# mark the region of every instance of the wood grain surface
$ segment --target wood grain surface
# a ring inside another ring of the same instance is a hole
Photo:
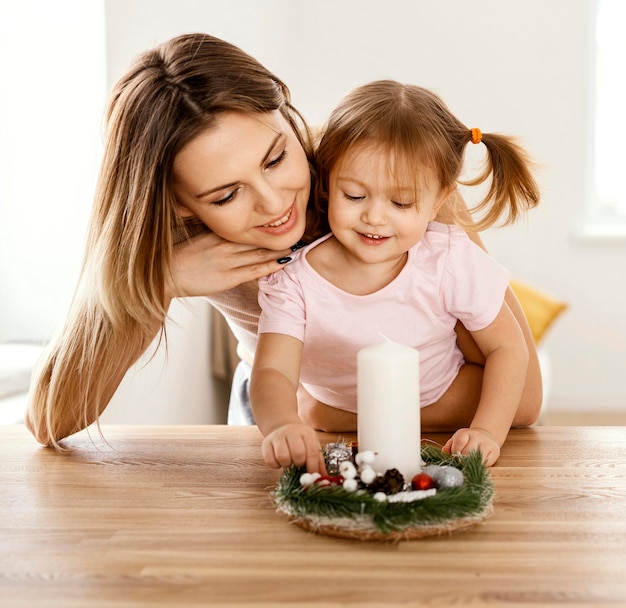
[[[260,456],[261,435],[255,427],[200,426],[190,427],[104,427],[105,443],[94,430],[66,440],[69,452],[60,454],[38,446],[23,426],[0,426],[0,606],[8,608],[172,607],[205,606],[626,606],[626,427],[541,427],[512,431],[491,474],[495,485],[494,516],[468,531],[446,536],[394,543],[342,540],[308,533],[275,512],[269,494],[280,473],[265,467]],[[427,438],[442,444],[446,435],[432,435]],[[320,435],[323,442],[334,440],[334,435]]]

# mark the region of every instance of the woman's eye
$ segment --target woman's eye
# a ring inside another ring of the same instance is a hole
[[[279,165],[285,158],[287,154],[287,152],[285,148],[279,155],[267,163],[266,168],[272,168]]]
[[[232,201],[235,197],[237,190],[234,190],[226,196],[221,199],[212,202],[213,205],[220,206],[224,205]]]

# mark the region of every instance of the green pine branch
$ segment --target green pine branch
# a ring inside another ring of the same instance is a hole
[[[320,486],[315,484],[304,488],[300,483],[300,476],[306,471],[304,467],[291,466],[284,471],[273,494],[276,505],[296,517],[355,518],[365,515],[370,516],[374,526],[379,532],[388,533],[410,527],[443,524],[450,521],[482,513],[489,505],[493,496],[493,487],[486,468],[482,463],[482,456],[478,450],[468,456],[448,455],[435,446],[424,446],[421,451],[424,463],[454,466],[464,473],[464,484],[459,487],[438,490],[434,496],[409,503],[378,502],[368,490],[349,491],[338,485]]]

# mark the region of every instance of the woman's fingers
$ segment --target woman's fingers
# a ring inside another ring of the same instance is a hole
[[[227,290],[248,281],[254,280],[280,270],[292,250],[275,251],[229,242],[214,234],[206,232],[176,246],[171,277],[167,277],[166,294],[170,297],[203,296]],[[278,263],[279,258],[283,264]]]

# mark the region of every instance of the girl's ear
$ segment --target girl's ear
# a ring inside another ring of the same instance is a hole
[[[443,190],[439,198],[433,207],[431,217],[431,221],[436,219],[440,211],[446,202],[450,199],[451,195],[455,197],[457,188],[456,185],[450,187]],[[443,216],[448,214],[442,213]]]

